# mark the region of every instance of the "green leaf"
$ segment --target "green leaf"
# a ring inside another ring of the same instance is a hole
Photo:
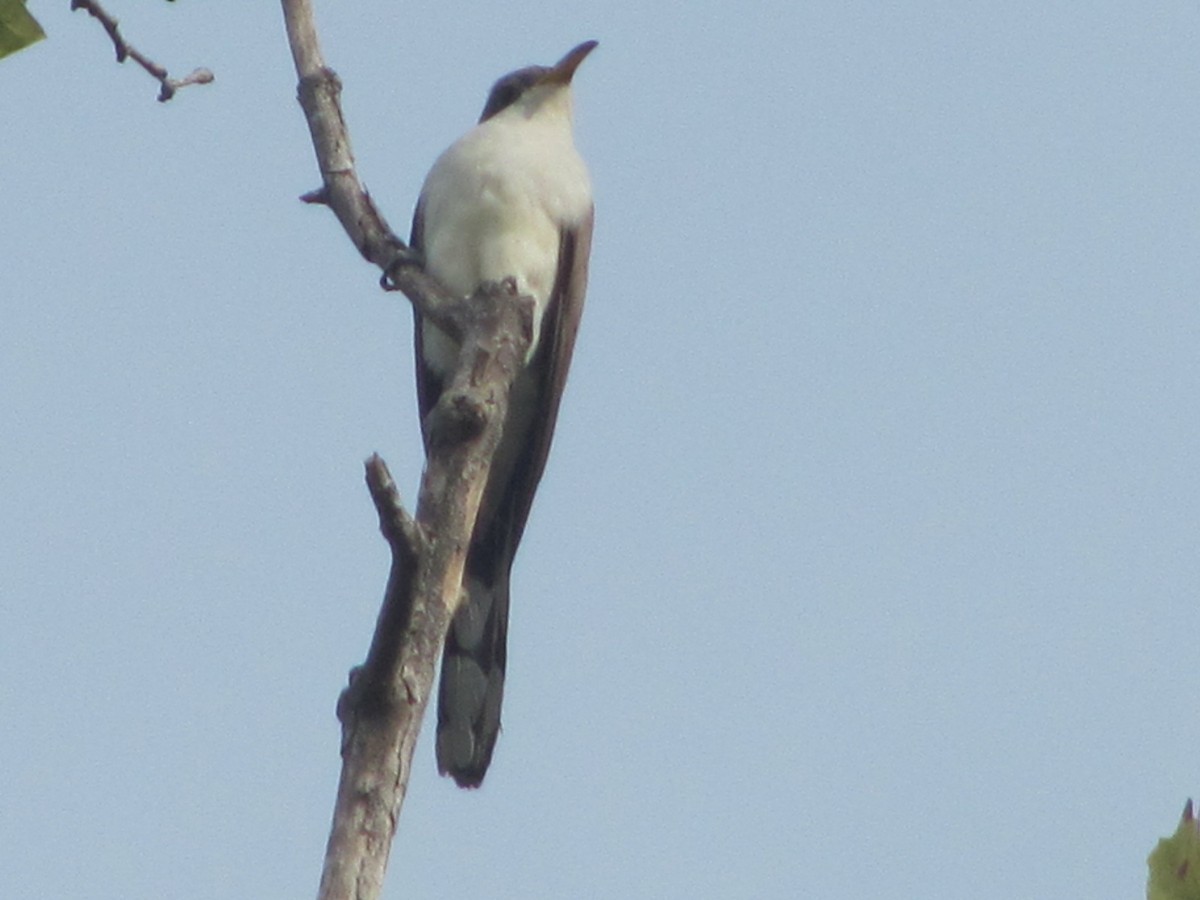
[[[1194,816],[1192,800],[1188,799],[1175,835],[1160,840],[1148,858],[1149,874],[1147,886],[1147,900],[1200,900],[1200,826]]]
[[[0,0],[0,58],[10,55],[44,38],[45,34],[40,25],[26,10],[24,0]]]

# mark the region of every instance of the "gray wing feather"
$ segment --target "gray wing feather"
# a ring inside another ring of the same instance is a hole
[[[555,287],[543,321],[538,350],[530,364],[538,378],[537,406],[520,453],[487,521],[477,521],[466,565],[466,597],[453,622],[444,649],[438,709],[437,755],[440,772],[452,775],[461,787],[478,787],[487,771],[499,732],[505,670],[510,568],[530,511],[534,494],[543,474],[581,318],[586,290],[594,213],[592,209],[578,228],[563,231]],[[419,332],[417,339],[418,377],[422,420],[436,401],[442,385],[422,364]],[[419,230],[419,208],[413,234]]]

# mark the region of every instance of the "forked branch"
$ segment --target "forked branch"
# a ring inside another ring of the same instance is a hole
[[[342,771],[320,887],[319,900],[374,900],[381,891],[387,860],[408,781],[419,728],[432,690],[438,657],[460,596],[465,556],[507,408],[511,386],[531,341],[533,300],[519,296],[512,280],[483,286],[470,298],[454,298],[421,268],[421,260],[393,233],[358,178],[340,102],[341,83],[321,56],[309,0],[282,0],[288,36],[299,79],[299,98],[308,121],[323,185],[301,199],[329,206],[360,253],[381,269],[384,288],[403,291],[425,317],[460,341],[458,368],[426,423],[430,440],[415,519],[405,512],[386,466],[377,455],[367,461],[367,482],[393,555],[385,594],[366,661],[351,672],[350,683],[339,699],[338,715],[342,725]]]
[[[101,23],[113,43],[118,64],[132,59],[160,83],[159,102],[165,102],[173,97],[177,90],[188,85],[211,83],[214,79],[213,73],[205,68],[198,68],[180,79],[172,79],[165,68],[147,57],[126,41],[119,29],[118,21],[96,0],[71,0],[71,11],[83,9]]]

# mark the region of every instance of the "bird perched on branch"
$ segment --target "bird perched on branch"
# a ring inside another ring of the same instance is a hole
[[[411,245],[424,256],[426,270],[454,294],[469,296],[483,283],[513,278],[520,293],[534,298],[533,340],[523,368],[515,380],[499,446],[494,457],[465,564],[464,599],[455,614],[444,646],[438,704],[437,755],[439,770],[464,787],[478,787],[487,771],[498,735],[505,673],[510,570],[548,454],[583,306],[593,225],[593,204],[589,176],[573,142],[571,82],[576,70],[597,43],[590,41],[575,47],[554,66],[523,68],[502,78],[493,86],[478,124],[441,155],[426,178],[414,217]],[[426,419],[453,373],[459,348],[450,337],[417,314],[415,326],[418,392],[423,434],[428,448],[429,436]]]

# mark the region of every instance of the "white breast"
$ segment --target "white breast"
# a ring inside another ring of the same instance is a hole
[[[572,142],[569,91],[565,89],[528,116],[519,108],[511,108],[475,127],[441,155],[430,172],[422,192],[424,253],[428,270],[449,289],[465,297],[482,282],[514,277],[521,292],[535,297],[535,344],[557,272],[561,230],[577,225],[590,211],[592,200],[587,171]],[[455,347],[442,333],[425,324],[424,353],[426,362],[442,373],[454,364]]]

